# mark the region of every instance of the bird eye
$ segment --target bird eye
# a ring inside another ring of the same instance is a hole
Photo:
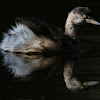
[[[83,18],[86,18],[86,15],[83,15]]]

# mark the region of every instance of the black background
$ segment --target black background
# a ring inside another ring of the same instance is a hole
[[[32,1],[28,0],[12,0],[14,1],[7,0],[9,1],[2,0],[2,2],[0,4],[0,31],[5,31],[10,25],[11,24],[12,24],[14,18],[22,16],[23,17],[34,17],[45,20],[46,21],[49,23],[59,27],[64,30],[64,27],[65,23],[68,13],[71,10],[75,7],[80,6],[86,6],[90,8],[91,9],[96,20],[100,21],[100,12],[99,14],[100,6],[100,0],[30,0]]]

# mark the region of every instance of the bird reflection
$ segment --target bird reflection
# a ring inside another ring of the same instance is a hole
[[[16,78],[24,78],[28,75],[29,75],[35,71],[37,70],[44,69],[51,66],[51,68],[49,72],[50,72],[51,70],[53,75],[53,70],[57,69],[56,68],[57,65],[58,67],[58,69],[61,63],[60,59],[61,59],[60,57],[52,55],[53,56],[48,55],[50,56],[44,55],[32,55],[22,54],[18,54],[12,53],[2,52],[2,53],[4,57],[3,58],[4,65],[7,66],[8,71],[15,76],[13,77]],[[47,73],[50,74],[51,74],[51,73]]]
[[[34,55],[20,54],[10,53],[4,52],[2,53],[4,57],[3,60],[5,66],[6,64],[8,71],[11,73],[9,74],[13,74],[14,78],[22,78],[27,79],[27,76],[29,76],[33,79],[31,80],[35,79],[34,77],[36,76],[36,79],[41,76],[43,76],[44,79],[46,79],[50,77],[54,77],[53,78],[56,76],[57,77],[58,75],[62,75],[62,73],[63,73],[65,84],[66,82],[66,87],[71,90],[75,91],[80,90],[82,90],[90,86],[91,86],[95,85],[99,83],[99,81],[88,81],[82,82],[76,77],[74,77],[73,72],[73,68],[75,65],[74,66],[75,61],[69,61],[69,57],[64,56],[50,55]],[[48,70],[43,70],[46,69]],[[41,72],[42,69],[42,74]],[[37,71],[38,73],[35,72]]]
[[[87,81],[82,83],[81,81],[76,78],[78,77],[74,77],[73,74],[74,61],[70,61],[66,63],[64,69],[64,74],[63,72],[64,78],[64,82],[65,80],[66,86],[67,88],[73,91],[82,90],[90,86],[91,86],[95,85],[99,83],[99,81]]]
[[[53,56],[49,58],[45,56],[39,55],[31,55],[21,54],[7,53],[3,52],[5,53],[3,53],[4,57],[3,59],[4,65],[7,65],[8,70],[11,71],[11,74],[14,74],[14,77],[24,77],[32,73],[33,71],[41,69],[47,67],[52,64],[56,61],[56,58]]]

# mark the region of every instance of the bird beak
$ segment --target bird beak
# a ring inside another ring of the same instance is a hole
[[[100,25],[100,23],[96,21],[93,19],[85,19],[86,22],[89,23],[96,25]]]
[[[99,84],[99,81],[87,81],[89,82],[84,82],[82,86],[80,86],[80,89],[84,89],[86,87],[95,85]]]

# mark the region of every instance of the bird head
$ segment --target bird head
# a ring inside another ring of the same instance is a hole
[[[100,23],[93,19],[91,14],[91,10],[87,7],[75,7],[70,13],[68,17],[69,17],[70,21],[71,19],[72,21],[75,25],[77,25],[85,21],[86,23],[90,23],[96,25],[100,25]]]

